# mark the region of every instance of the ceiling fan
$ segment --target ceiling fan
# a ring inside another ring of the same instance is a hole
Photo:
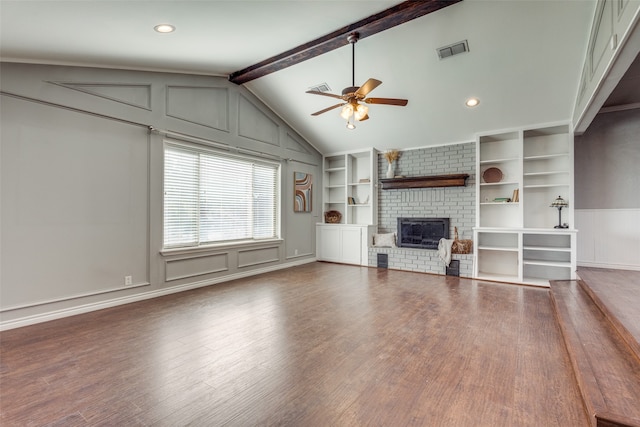
[[[359,121],[363,121],[369,119],[368,112],[368,107],[361,103],[372,104],[381,104],[401,106],[406,106],[409,101],[405,99],[387,98],[367,98],[368,94],[382,83],[380,80],[370,78],[361,87],[355,86],[355,45],[359,37],[359,33],[353,33],[348,36],[348,40],[352,47],[352,86],[342,90],[342,95],[338,95],[329,93],[312,90],[305,91],[306,93],[325,96],[340,99],[344,102],[329,107],[311,114],[312,116],[316,116],[339,107],[343,107],[340,115],[347,121],[347,128],[354,130],[355,126],[351,121],[351,117]]]

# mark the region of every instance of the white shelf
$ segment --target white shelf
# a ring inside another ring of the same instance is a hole
[[[375,225],[377,220],[377,194],[376,187],[377,177],[378,155],[377,150],[372,149],[347,151],[325,155],[323,159],[323,186],[322,199],[323,213],[332,210],[338,210],[342,215],[341,223],[347,225]],[[348,203],[350,197],[360,202],[353,205]],[[348,209],[349,205],[357,209]]]
[[[498,251],[517,252],[520,250],[516,247],[510,247],[490,246],[480,246],[479,245],[478,250]]]
[[[519,202],[481,202],[480,205],[512,205],[516,206],[519,205]]]
[[[567,183],[553,183],[551,184],[542,184],[528,185],[524,185],[525,190],[526,189],[543,188],[564,187],[568,187],[571,185]]]
[[[570,156],[569,155],[568,153],[559,153],[557,154],[551,154],[539,155],[527,156],[523,157],[524,161],[528,161],[543,160],[557,158]]]
[[[518,185],[518,182],[498,182],[496,183],[480,183],[480,186],[495,186],[512,185]]]
[[[566,170],[557,170],[559,171],[554,171],[534,172],[524,173],[524,177],[531,176],[544,176],[562,174],[567,174],[570,172]]]
[[[572,249],[568,247],[551,247],[529,246],[525,246],[524,245],[523,250],[537,251],[558,252],[571,252]]]
[[[489,164],[493,164],[509,162],[517,161],[521,160],[517,157],[513,158],[508,158],[496,159],[484,160],[480,161],[481,166],[482,165]]]
[[[524,259],[523,262],[526,265],[536,265],[545,266],[558,267],[569,268],[571,267],[571,263],[567,261],[567,262],[554,261],[540,260]]]

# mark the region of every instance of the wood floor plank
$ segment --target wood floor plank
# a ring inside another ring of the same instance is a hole
[[[364,426],[588,426],[566,351],[554,319],[547,290],[416,273],[322,263],[313,263],[298,267],[5,332],[0,333],[0,424],[8,426],[63,424],[67,420],[70,425],[142,425],[157,426],[193,425]]]
[[[580,283],[584,289],[604,313],[632,350],[640,362],[640,303],[640,271],[619,270],[599,268],[589,268],[581,267],[578,272],[582,280]]]
[[[640,426],[640,364],[632,351],[622,337],[616,331],[604,314],[576,281],[554,281],[550,286],[560,322],[564,330],[568,351],[572,358],[584,400],[590,414],[600,424],[601,419],[625,419],[629,421],[620,425]]]

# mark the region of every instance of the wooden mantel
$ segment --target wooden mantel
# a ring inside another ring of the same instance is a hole
[[[466,179],[470,176],[467,174],[449,174],[445,175],[423,176],[383,179],[380,179],[383,190],[397,189],[418,188],[445,187],[466,186]]]

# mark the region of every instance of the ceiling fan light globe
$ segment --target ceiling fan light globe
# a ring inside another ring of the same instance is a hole
[[[355,110],[354,115],[355,119],[359,121],[363,120],[363,118],[367,116],[368,112],[368,107],[365,105],[358,104]]]
[[[342,109],[341,114],[340,114],[343,119],[348,120],[354,113],[354,109],[352,105],[350,104],[346,104]]]

